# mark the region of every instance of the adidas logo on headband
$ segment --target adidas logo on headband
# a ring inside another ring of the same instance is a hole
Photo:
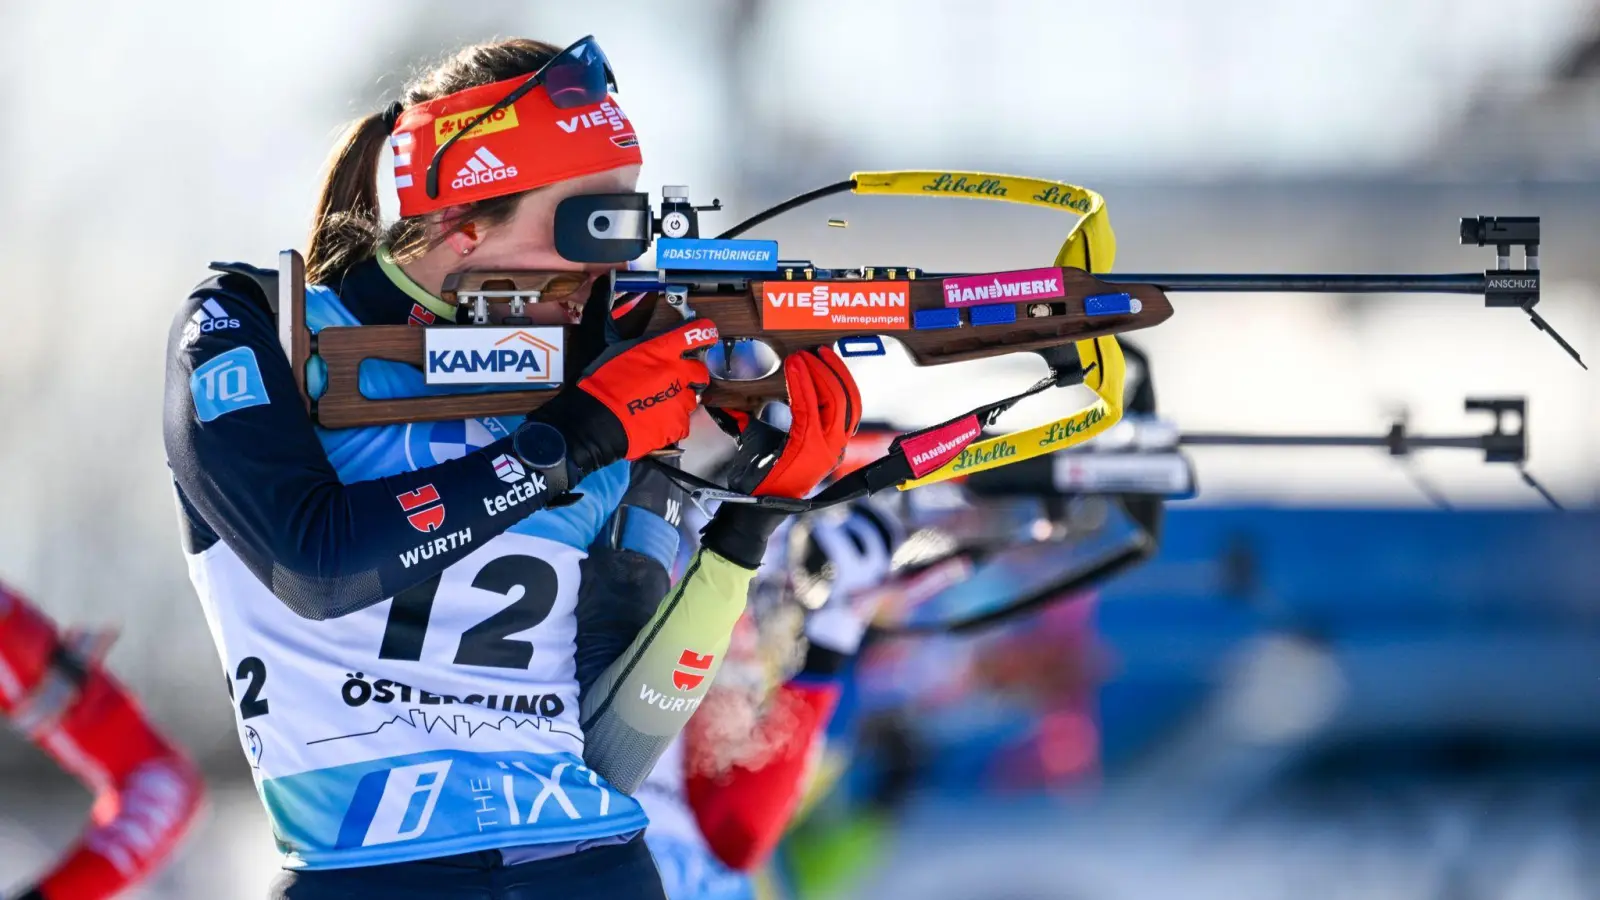
[[[466,165],[459,169],[450,185],[456,189],[517,177],[518,171],[516,167],[506,165],[485,147],[480,147],[467,161]]]

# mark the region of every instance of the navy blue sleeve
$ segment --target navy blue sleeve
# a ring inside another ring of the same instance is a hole
[[[633,464],[629,488],[619,506],[588,550],[588,557],[581,564],[575,657],[580,695],[624,652],[654,613],[669,590],[680,537],[678,527],[686,494],[652,463],[640,461]]]
[[[167,457],[185,514],[195,521],[190,533],[224,541],[280,600],[301,616],[320,620],[355,612],[431,577],[549,501],[544,480],[527,472],[525,498],[513,511],[493,504],[507,492],[495,469],[496,458],[512,453],[508,437],[463,457],[411,472],[349,484],[342,483],[317,438],[277,338],[274,317],[258,287],[242,276],[226,274],[203,283],[183,306],[171,329],[165,387],[164,434]]]

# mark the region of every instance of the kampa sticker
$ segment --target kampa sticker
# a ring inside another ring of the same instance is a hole
[[[909,330],[909,282],[778,282],[760,283],[760,300],[763,327],[775,330]]]
[[[472,327],[428,329],[425,333],[425,379],[428,384],[560,384],[564,367],[564,332],[560,328]]]

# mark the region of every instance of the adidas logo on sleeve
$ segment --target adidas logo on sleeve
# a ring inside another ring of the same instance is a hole
[[[479,147],[463,167],[458,170],[451,186],[457,189],[516,177],[518,173],[517,167],[506,165],[486,147]]]
[[[188,346],[194,343],[202,334],[231,329],[240,328],[240,321],[236,318],[231,317],[215,298],[206,298],[198,310],[193,313],[185,325],[181,341],[182,346]]]

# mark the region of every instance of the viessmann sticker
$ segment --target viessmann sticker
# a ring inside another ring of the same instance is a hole
[[[909,329],[909,283],[885,281],[853,282],[832,282],[774,281],[760,283],[759,288],[763,328],[775,330],[843,330],[880,331]]]
[[[427,328],[425,332],[425,379],[427,384],[556,384],[561,382],[564,370],[564,329],[553,327],[474,327]]]

